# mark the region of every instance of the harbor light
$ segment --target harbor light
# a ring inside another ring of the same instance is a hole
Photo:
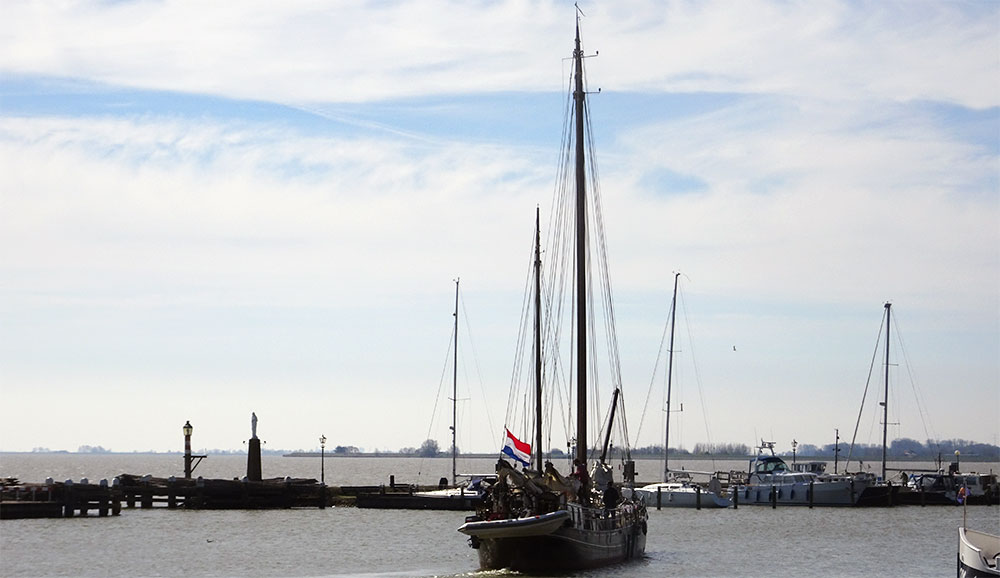
[[[193,431],[193,427],[188,419],[182,428],[185,441],[184,464],[184,473],[186,479],[190,479],[192,471],[191,439]]]
[[[325,484],[325,443],[327,438],[322,433],[319,439],[321,446],[321,483]]]

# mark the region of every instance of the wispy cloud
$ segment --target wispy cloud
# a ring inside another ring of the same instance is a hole
[[[19,3],[9,6],[0,37],[0,66],[4,71],[87,79],[119,86],[220,95],[277,102],[356,102],[435,94],[480,93],[507,90],[550,90],[558,86],[558,62],[538,55],[568,53],[573,9],[569,4],[548,1],[477,4],[442,1],[407,3],[248,2],[235,6],[208,5],[184,0],[160,2],[68,3]],[[865,3],[833,2],[790,4],[755,2],[635,2],[595,6],[584,20],[589,42],[602,56],[590,62],[600,83],[615,90],[770,93],[842,99],[937,100],[978,108],[996,106],[1000,97],[993,81],[997,72],[996,7],[989,3]]]
[[[471,6],[461,3],[257,3],[223,7],[170,0],[157,3],[18,3],[6,8],[0,31],[0,268],[3,276],[5,379],[28,385],[82,383],[128,392],[136,381],[200,392],[218,408],[234,388],[267,399],[277,383],[315,396],[355,387],[357,407],[387,410],[404,433],[363,431],[349,444],[396,447],[418,445],[429,417],[383,406],[387,390],[407,409],[421,406],[413,382],[437,380],[439,350],[432,336],[449,331],[451,279],[462,276],[485,333],[478,346],[496,403],[505,389],[535,206],[548,207],[558,142],[573,10],[570,3],[512,1]],[[1000,278],[997,5],[989,3],[635,3],[588,7],[583,23],[592,87],[604,90],[592,99],[616,294],[620,299],[626,380],[642,383],[651,365],[671,269],[682,269],[695,284],[694,305],[702,307],[705,376],[723,395],[727,426],[713,428],[718,439],[744,440],[752,426],[738,417],[794,386],[828,402],[831,414],[853,416],[857,407],[842,394],[850,365],[862,366],[882,301],[892,298],[913,315],[934,402],[953,416],[962,397],[996,401],[997,285]],[[288,439],[312,439],[324,412],[313,408],[279,424]],[[965,418],[937,424],[944,436],[990,438],[995,429],[988,415],[972,433]],[[832,425],[803,419],[787,426],[820,437]],[[164,447],[160,434],[150,433],[137,447]],[[70,445],[54,438],[11,445]],[[487,434],[471,442],[476,450],[492,447]],[[38,423],[31,436],[60,435]],[[746,400],[736,390],[774,393]],[[220,431],[217,447],[237,437]],[[116,447],[106,438],[80,442]],[[288,401],[290,415],[306,411]]]

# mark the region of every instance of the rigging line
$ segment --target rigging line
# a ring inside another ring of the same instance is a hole
[[[647,393],[646,400],[640,418],[640,422],[636,432],[636,438],[633,443],[637,448],[639,442],[638,438],[641,433],[644,422],[649,405],[655,383],[658,370],[660,366],[660,362],[662,358],[663,349],[670,326],[670,310],[673,306],[668,309],[667,319],[665,323],[660,342],[657,350],[657,354]]]
[[[452,327],[448,344],[446,356],[439,381],[438,391],[435,396],[431,419],[425,439],[431,439],[431,433],[433,430],[434,422],[437,415],[437,410],[448,369],[449,363],[448,363],[451,358],[452,346],[456,337],[454,327]],[[423,460],[424,460],[422,455],[418,467],[418,479],[422,472]]]
[[[699,400],[701,404],[704,424],[709,445],[711,446],[713,442],[707,415],[707,409],[704,397],[704,393],[697,362],[695,358],[694,343],[692,325],[689,319],[686,307],[686,300],[684,291],[679,291],[682,305],[681,306],[684,315],[688,336],[688,344],[699,395]],[[715,457],[713,452],[712,463],[715,468]]]
[[[871,384],[871,380],[879,350],[879,343],[881,339],[882,332],[885,325],[885,317],[883,314],[883,321],[880,325],[866,382],[858,415],[847,458],[845,462],[845,469],[849,466],[855,446],[858,430],[862,417],[868,390]]]
[[[912,371],[912,366],[909,360],[902,334],[899,329],[898,310],[893,317],[893,325],[895,329],[895,334],[908,376],[910,380],[911,389],[913,392],[918,412],[920,418],[924,429],[924,433],[928,440],[932,440],[935,447],[940,451],[940,446],[937,439],[936,433],[930,420],[930,415],[925,410],[926,405],[923,402]]]
[[[498,431],[494,429],[491,413],[489,410],[489,405],[481,369],[478,357],[478,352],[473,337],[473,333],[471,329],[470,318],[465,306],[464,295],[460,293],[460,299],[462,310],[464,323],[466,328],[469,347],[472,351],[474,363],[482,397],[487,420],[489,427],[489,431],[493,433],[495,443],[500,440]]]
[[[531,278],[530,258],[522,291],[522,303],[518,329],[514,363],[512,369],[511,382],[506,411],[505,423],[510,424],[512,419],[516,417],[516,411],[519,406],[521,392],[520,388],[525,345],[527,338],[527,320],[529,316],[529,310]],[[533,259],[533,249],[531,253]]]
[[[553,312],[554,290],[547,281],[547,277],[542,275],[544,324],[543,341],[545,349],[549,353],[543,360],[543,370],[549,377],[550,400],[558,395],[560,405],[569,406],[569,402],[563,400],[563,388],[567,387],[567,401],[568,399],[568,388],[561,369],[559,344],[561,327],[559,314]],[[560,412],[566,439],[570,439],[570,425],[571,419],[567,412]],[[548,422],[551,431],[551,425],[554,421],[552,417],[556,403],[550,403],[549,410]],[[561,310],[561,299],[555,306],[557,311]],[[550,267],[544,271],[552,272],[554,268]]]

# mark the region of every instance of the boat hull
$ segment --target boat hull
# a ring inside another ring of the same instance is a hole
[[[692,487],[665,486],[658,489],[655,484],[634,490],[634,494],[644,502],[647,507],[717,508],[726,508],[731,506],[731,500],[707,490],[699,491]]]
[[[642,557],[645,549],[646,531],[638,524],[632,527],[609,530],[583,530],[573,527],[564,527],[546,535],[479,539],[478,553],[481,569],[510,569],[523,572],[552,571],[571,571],[599,567]]]
[[[482,505],[483,497],[477,494],[453,495],[406,494],[400,493],[366,493],[357,495],[356,504],[357,508],[384,509],[407,509],[430,510],[473,511]]]
[[[508,569],[524,572],[553,571],[568,571],[599,567],[642,557],[645,550],[647,528],[644,509],[634,510],[631,516],[607,515],[601,510],[571,508],[572,512],[563,510],[529,518],[505,520],[467,522],[458,530],[469,535],[471,545],[477,549],[481,570]]]
[[[518,538],[531,537],[550,534],[565,524],[570,518],[569,512],[562,510],[541,515],[522,518],[477,521],[469,521],[459,528],[459,532],[481,540],[487,539]]]
[[[960,527],[958,530],[959,536],[958,546],[957,575],[961,578],[1000,577],[1000,536],[993,535],[975,531]]]
[[[819,482],[812,484],[811,489],[809,483],[803,482],[767,485],[736,486],[733,490],[737,495],[732,496],[734,501],[741,505],[805,506],[827,507],[846,506],[855,506],[867,485],[850,483],[851,482]]]

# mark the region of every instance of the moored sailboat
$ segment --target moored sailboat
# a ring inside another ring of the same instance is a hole
[[[691,471],[672,472],[669,467],[670,422],[674,343],[678,284],[680,273],[675,271],[673,293],[670,318],[670,337],[668,349],[666,407],[666,418],[664,452],[664,470],[663,481],[647,485],[635,490],[635,494],[644,501],[647,506],[654,505],[658,507],[725,508],[731,505],[730,499],[723,494],[721,483],[714,474],[708,473],[710,477],[709,482],[706,486],[697,485],[691,479]]]
[[[542,377],[540,224],[536,215],[534,270],[534,345],[535,387],[534,452],[518,441],[511,455],[525,466],[520,472],[502,457],[497,464],[498,482],[488,490],[486,506],[469,518],[459,531],[469,536],[470,545],[478,550],[480,566],[484,569],[508,568],[519,571],[564,571],[597,567],[642,556],[645,550],[647,513],[641,501],[621,497],[620,486],[611,480],[612,468],[606,464],[611,427],[621,395],[616,387],[602,452],[591,473],[586,470],[590,448],[587,429],[588,367],[587,335],[588,321],[587,210],[584,120],[586,96],[583,77],[583,56],[578,20],[573,58],[574,68],[573,106],[575,125],[575,195],[576,381],[575,473],[564,478],[551,463],[542,461]],[[626,478],[635,470],[628,462]]]

